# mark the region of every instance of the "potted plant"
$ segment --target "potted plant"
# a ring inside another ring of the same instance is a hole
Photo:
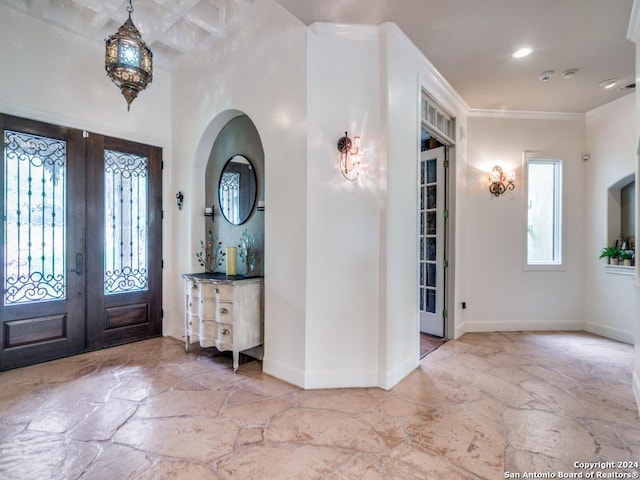
[[[621,261],[622,259],[625,266],[631,266],[633,256],[632,251],[626,250],[624,250],[619,253],[618,257]]]
[[[618,247],[609,246],[602,249],[601,254],[599,258],[606,258],[608,264],[617,265],[618,263],[618,257],[621,251]]]

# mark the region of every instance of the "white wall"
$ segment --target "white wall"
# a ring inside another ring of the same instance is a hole
[[[240,112],[246,113],[255,125],[262,141],[265,159],[265,332],[264,371],[295,384],[303,386],[305,369],[306,229],[306,27],[272,0],[262,0],[251,6],[252,17],[223,43],[174,72],[172,93],[174,158],[179,159],[171,168],[172,198],[179,189],[185,193],[185,205],[181,212],[174,206],[168,219],[171,226],[166,239],[171,254],[165,264],[168,275],[165,299],[169,319],[166,333],[180,338],[183,334],[184,287],[180,279],[181,272],[202,271],[195,260],[204,225],[205,190],[217,187],[204,185],[205,169],[214,140],[222,127]]]
[[[377,385],[378,334],[379,312],[377,306],[380,253],[379,236],[380,228],[379,213],[382,203],[380,196],[380,73],[378,27],[346,26],[317,23],[310,27],[308,37],[308,139],[307,162],[307,273],[306,358],[305,387],[310,388]],[[352,182],[344,178],[338,168],[337,140],[346,132],[352,140],[355,134],[362,137],[362,166],[359,178]]]
[[[153,83],[132,103],[131,111],[127,113],[126,102],[119,90],[106,75],[104,67],[104,43],[89,41],[74,34],[32,18],[0,4],[0,112],[86,130],[163,147],[164,163],[170,162],[171,77],[169,72],[155,66]]]
[[[635,299],[633,276],[614,274],[615,269],[605,269],[604,260],[598,260],[601,249],[610,244],[620,232],[607,236],[607,216],[608,188],[621,179],[635,172],[636,159],[635,110],[635,95],[628,95],[618,100],[591,111],[586,115],[586,128],[587,150],[590,154],[590,158],[585,164],[585,209],[587,213],[585,220],[585,255],[584,259],[586,279],[585,290],[585,330],[630,343],[634,343]]]
[[[465,242],[461,245],[465,268],[464,280],[466,284],[464,300],[468,307],[458,318],[463,321],[458,325],[465,331],[481,331],[582,329],[584,312],[584,173],[585,165],[581,159],[585,138],[584,116],[578,115],[488,115],[480,116],[471,116],[468,121],[468,151],[466,197],[463,207],[466,217]],[[562,271],[523,271],[526,252],[525,244],[526,218],[524,189],[523,151],[539,151],[563,160],[563,179],[565,267]],[[506,170],[517,170],[516,189],[497,198],[488,192],[488,172],[496,163]]]
[[[465,126],[465,107],[457,95],[394,23],[377,26],[332,25],[319,23],[311,26],[308,38],[308,131],[306,360],[305,384],[307,388],[377,385],[388,389],[417,366],[419,354],[417,295],[418,238],[417,233],[417,178],[419,151],[419,116],[421,87],[426,87]],[[345,132],[362,135],[364,153],[361,177],[355,182],[345,181],[337,169],[337,140]]]
[[[381,149],[386,153],[381,159],[381,196],[382,200],[380,242],[383,255],[381,265],[379,309],[383,313],[380,325],[379,385],[384,388],[390,388],[412,370],[418,363],[419,352],[418,281],[418,177],[421,89],[425,89],[454,117],[459,128],[465,129],[467,108],[457,94],[395,24],[389,23],[381,26],[384,37],[381,54],[384,67],[382,88],[383,96],[382,108],[385,133],[380,140]],[[451,159],[452,185],[459,184],[458,176],[464,171],[465,141],[458,136],[455,157]],[[461,229],[463,216],[458,216],[455,206],[463,192],[456,188],[456,198],[452,199],[452,233]],[[450,266],[457,280],[461,273],[452,257]],[[455,316],[452,310],[449,321],[454,326]],[[451,304],[456,304],[454,295]]]

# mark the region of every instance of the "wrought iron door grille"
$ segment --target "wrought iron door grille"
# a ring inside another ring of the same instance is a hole
[[[110,150],[104,150],[105,190],[105,294],[113,294],[146,290],[148,286],[148,268],[147,264],[148,252],[147,229],[148,181],[148,158]]]
[[[65,260],[66,178],[66,166],[67,146],[65,141],[8,130],[4,130],[4,247],[4,305],[20,304],[61,299],[66,298]]]

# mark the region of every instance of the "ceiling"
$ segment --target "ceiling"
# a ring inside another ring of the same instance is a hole
[[[585,112],[634,91],[624,88],[635,81],[635,45],[626,38],[633,0],[280,0],[276,1],[307,25],[316,22],[378,24],[387,21],[395,22],[447,80],[472,109],[486,109],[561,112]],[[211,47],[239,28],[257,0],[135,0],[132,18],[152,51],[157,64],[172,68],[185,59]],[[128,0],[0,0],[2,4],[101,42],[116,30],[126,20]],[[520,59],[511,58],[512,52],[524,45],[535,49],[531,55]],[[621,80],[614,88],[605,91],[597,85],[611,77]],[[579,69],[573,78],[564,79],[562,73],[570,69]],[[555,72],[547,82],[540,81],[540,75],[547,71]]]

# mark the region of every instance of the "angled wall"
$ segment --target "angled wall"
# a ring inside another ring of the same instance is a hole
[[[604,259],[598,259],[601,249],[612,243],[612,237],[618,238],[619,232],[608,234],[608,220],[610,199],[608,189],[623,178],[635,174],[636,153],[635,114],[635,96],[631,94],[587,113],[586,118],[586,135],[589,160],[585,161],[585,253],[584,257],[585,271],[585,330],[632,344],[634,343],[635,303],[633,271],[626,275],[623,268],[606,267]]]

